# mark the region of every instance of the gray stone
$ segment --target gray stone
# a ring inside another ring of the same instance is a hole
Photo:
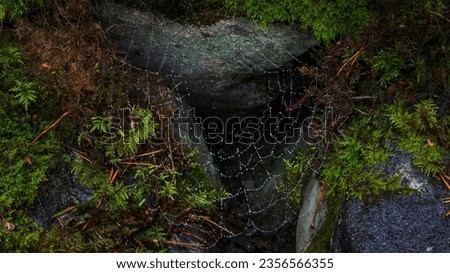
[[[56,167],[50,170],[47,174],[48,182],[41,188],[37,197],[31,217],[37,224],[44,228],[48,228],[58,220],[54,216],[54,215],[73,205],[91,200],[92,192],[81,185],[77,178],[73,175],[68,167],[64,163],[60,162]],[[61,224],[65,225],[72,221],[81,221],[83,216],[72,216],[68,214],[63,214],[60,218]]]
[[[416,253],[431,252],[450,252],[450,218],[444,218],[445,211],[450,209],[450,206],[443,204],[442,198],[450,195],[440,182],[431,179],[418,171],[413,165],[414,156],[406,153],[396,151],[395,155],[384,165],[386,175],[401,173],[403,184],[417,191],[411,195],[393,195],[385,197],[375,204],[367,206],[356,199],[352,199],[345,203],[342,212],[333,240],[331,248],[331,252],[412,252]]]
[[[319,197],[321,193],[321,187],[320,182],[316,178],[314,174],[303,191],[303,200],[298,219],[296,231],[296,252],[302,253],[306,251],[312,242],[313,238],[323,225],[326,218],[327,212],[327,208],[326,203],[327,202],[323,201],[318,204]]]
[[[268,87],[268,80],[272,75],[270,71],[282,69],[286,64],[294,60],[317,43],[312,35],[300,29],[299,25],[271,25],[263,28],[243,18],[225,19],[209,26],[183,25],[152,13],[139,11],[118,4],[109,4],[98,8],[98,13],[114,42],[124,52],[126,60],[133,65],[167,77],[175,84],[179,84],[178,89],[188,100],[191,106],[217,113],[230,112],[240,112],[264,105],[273,97],[280,95],[280,90]]]

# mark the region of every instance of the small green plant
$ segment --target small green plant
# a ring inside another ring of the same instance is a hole
[[[411,153],[416,156],[415,165],[427,175],[434,176],[444,169],[445,144],[447,140],[448,128],[450,124],[447,116],[441,121],[438,120],[437,107],[431,99],[427,99],[415,105],[414,111],[406,111],[403,101],[398,102],[396,105],[390,106],[388,110],[391,122],[395,128],[399,130],[402,136],[399,140],[399,145],[402,149]]]
[[[16,81],[16,82],[15,86],[10,89],[11,92],[15,93],[14,97],[20,105],[21,103],[25,109],[25,111],[28,111],[28,108],[31,103],[35,102],[37,97],[36,93],[38,93],[36,91],[39,87],[36,83],[32,82]]]
[[[25,70],[24,63],[22,59],[22,55],[17,45],[5,42],[0,48],[0,79],[2,79],[4,86],[0,85],[4,89],[8,89],[8,91],[12,93],[15,103],[23,106],[26,112],[28,110],[29,106],[37,100],[39,96],[45,96],[45,92],[41,84],[37,81],[30,81],[25,74]]]
[[[425,59],[421,56],[417,56],[414,58],[409,60],[409,65],[408,65],[413,71],[413,75],[415,75],[415,79],[416,83],[420,84],[420,83],[424,82],[425,77],[426,73],[426,68]]]
[[[164,183],[158,193],[163,197],[165,197],[171,200],[172,201],[174,201],[176,196],[179,195],[178,190],[172,182],[168,181],[169,182]]]
[[[197,163],[198,159],[195,151],[186,155],[182,165],[177,168],[156,164],[154,149],[151,142],[156,126],[151,110],[139,108],[125,109],[124,115],[111,115],[94,117],[86,127],[84,133],[79,140],[82,143],[88,141],[98,153],[102,153],[107,169],[111,168],[109,175],[101,168],[85,163],[81,159],[71,163],[73,171],[82,184],[91,189],[94,193],[91,201],[76,208],[77,214],[89,214],[88,220],[83,223],[84,235],[82,251],[160,251],[164,249],[164,243],[170,232],[173,219],[164,215],[176,215],[183,211],[189,211],[194,209],[196,214],[203,215],[212,215],[218,208],[219,201],[228,195],[223,189],[216,189],[209,179],[204,168]],[[182,217],[189,217],[189,215],[179,217],[178,221],[187,221]],[[137,221],[136,217],[142,218]]]
[[[317,149],[317,145],[309,145],[292,160],[284,160],[285,168],[284,182],[277,187],[279,191],[287,193],[289,197],[289,201],[293,204],[297,205],[301,203],[302,197],[302,190],[304,185],[310,177],[312,172],[313,162]]]
[[[151,111],[143,108],[138,108],[134,109],[121,109],[122,112],[115,116],[113,115],[92,117],[92,125],[87,125],[89,128],[89,133],[95,134],[92,138],[96,140],[98,145],[102,147],[106,150],[106,155],[110,158],[111,162],[117,162],[134,155],[138,152],[140,146],[146,146],[141,144],[148,142],[154,133],[157,126],[153,119],[153,115]],[[79,143],[88,137],[84,131],[80,136]]]
[[[327,183],[327,194],[329,197],[346,198],[355,196],[363,200],[367,200],[374,196],[387,192],[401,189],[401,185],[396,177],[388,178],[384,178],[377,165],[384,163],[390,157],[391,153],[389,150],[389,138],[393,135],[391,130],[389,130],[388,123],[381,110],[375,112],[372,116],[363,116],[356,119],[350,124],[342,140],[334,143],[334,152],[328,157],[322,172],[322,175]]]
[[[379,82],[381,86],[386,87],[389,83],[400,75],[402,69],[405,68],[405,64],[402,58],[398,57],[394,51],[389,51],[381,50],[374,58],[373,56],[372,66],[375,70],[381,73],[380,77]]]
[[[16,45],[5,43],[0,48],[0,63],[2,68],[2,78],[6,78],[8,79],[10,77],[7,77],[9,73],[6,69],[9,69],[18,65],[22,65],[23,64],[22,55],[19,49]]]
[[[37,6],[39,7],[43,6],[44,2],[44,0],[18,0],[20,1],[14,0],[1,0],[0,3],[0,20],[8,19],[9,20],[13,20],[23,16],[27,14],[32,8]]]

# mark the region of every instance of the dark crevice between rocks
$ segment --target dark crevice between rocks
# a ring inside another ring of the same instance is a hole
[[[266,174],[268,166],[274,166],[271,162],[262,164],[258,161],[284,161],[287,147],[283,141],[293,128],[301,128],[303,119],[311,115],[310,110],[305,106],[292,111],[287,110],[286,106],[297,101],[304,96],[304,88],[309,86],[308,81],[295,72],[297,67],[293,64],[289,70],[267,73],[271,75],[265,79],[267,88],[275,88],[279,89],[277,97],[273,97],[270,102],[266,105],[247,110],[245,114],[239,113],[219,113],[202,108],[195,108],[203,119],[212,116],[218,116],[225,120],[230,119],[232,124],[217,127],[216,120],[203,124],[203,136],[208,145],[209,150],[213,156],[215,164],[222,174],[221,183],[232,194],[245,191],[245,181],[252,181],[252,187],[261,187],[261,181],[268,178]],[[224,252],[295,252],[295,222],[298,211],[292,210],[283,213],[293,213],[292,221],[279,226],[277,222],[274,226],[276,232],[262,232],[249,225],[249,221],[268,222],[272,214],[269,207],[264,215],[245,215],[248,200],[242,195],[224,202],[223,220],[228,229],[245,233],[241,235],[222,239],[220,246]],[[242,119],[250,117],[261,121],[260,125],[241,123],[237,126],[231,119],[241,118]],[[240,163],[254,160],[248,165],[254,169],[244,170],[240,169]],[[278,120],[286,119],[294,123],[281,122],[269,127],[272,118]],[[217,132],[226,132],[223,141],[217,141]],[[262,159],[257,156],[264,156],[274,152],[272,159]],[[273,170],[276,175],[282,175],[283,170]],[[276,88],[275,83],[279,84]]]

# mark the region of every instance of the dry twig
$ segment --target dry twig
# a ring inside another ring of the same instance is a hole
[[[326,186],[326,182],[327,181],[323,180],[320,190],[320,192],[316,202],[316,206],[313,217],[311,224],[311,228],[313,228],[315,227],[315,223],[318,211],[321,203],[324,197],[325,193]]]
[[[337,76],[339,76],[342,71],[343,71],[345,67],[350,64],[350,67],[345,76],[346,77],[348,77],[351,71],[351,67],[353,66],[356,61],[360,56],[364,48],[363,48],[359,50],[343,63],[343,64],[338,71],[336,75]]]
[[[209,219],[209,217],[203,216],[191,215],[191,218],[194,220],[203,220],[222,230],[230,234],[231,235],[235,235],[235,234],[224,227],[223,227],[220,225]]]
[[[33,140],[31,144],[33,144],[37,141],[45,134],[52,129],[66,116],[71,112],[68,112],[70,111],[66,112],[60,117],[52,124],[43,131]]]
[[[138,162],[118,162],[118,164],[133,165],[143,166],[156,167],[161,167],[158,165],[150,163]]]

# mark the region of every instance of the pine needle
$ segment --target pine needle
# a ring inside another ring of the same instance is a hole
[[[224,227],[223,227],[220,225],[209,219],[209,217],[193,215],[191,215],[191,218],[194,220],[196,220],[200,219],[205,221],[230,234],[234,236],[235,234]]]
[[[145,166],[156,167],[161,167],[158,165],[150,163],[138,162],[118,162],[118,164],[133,165]]]
[[[320,205],[321,204],[325,194],[326,185],[326,181],[324,179],[323,181],[320,190],[320,192],[316,202],[316,206],[313,217],[310,227],[313,228],[315,227],[315,225],[317,215]]]
[[[70,113],[71,112],[66,112],[60,117],[52,124],[44,130],[33,140],[31,144],[33,144],[37,141],[44,135],[49,131],[55,127],[62,119]]]
[[[441,173],[439,176],[440,176],[441,180],[445,185],[448,190],[450,190],[450,186],[448,182]],[[448,177],[448,176],[445,175],[445,177],[449,178]]]

